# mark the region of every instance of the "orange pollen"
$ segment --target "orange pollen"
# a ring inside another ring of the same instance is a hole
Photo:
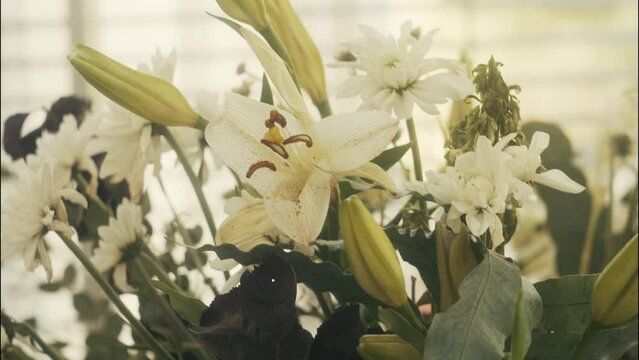
[[[283,143],[285,145],[298,142],[304,142],[308,148],[312,147],[313,143],[312,139],[309,135],[305,134],[298,134],[290,137],[284,140]]]
[[[276,171],[276,165],[268,161],[260,161],[250,166],[246,174],[246,178],[250,178],[254,173],[257,170],[262,168],[266,168],[272,171]]]
[[[265,139],[261,139],[260,142],[268,147],[278,155],[283,158],[287,160],[289,156],[283,145],[280,144],[275,142],[270,141]]]

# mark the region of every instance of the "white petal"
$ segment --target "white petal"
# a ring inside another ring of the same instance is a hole
[[[316,142],[327,155],[327,164],[320,164],[330,171],[340,172],[355,169],[365,164],[378,155],[388,146],[398,129],[398,121],[391,118],[389,114],[375,111],[368,111],[349,114],[335,115],[325,118],[314,125],[312,132]]]
[[[274,185],[270,188],[265,197],[266,209],[271,219],[278,229],[295,241],[309,244],[316,239],[322,229],[327,213],[331,192],[330,181],[331,176],[320,169],[314,169],[307,177],[282,174]]]
[[[269,188],[275,178],[275,173],[268,169],[260,169],[255,172],[250,179],[246,178],[246,173],[252,165],[260,161],[268,161],[272,163],[279,169],[285,167],[283,159],[276,154],[266,146],[259,142],[266,131],[264,123],[273,107],[235,94],[228,94],[223,116],[220,120],[209,123],[205,132],[205,138],[215,155],[222,159],[225,164],[262,194]],[[295,122],[294,117],[284,114],[288,121]]]
[[[529,150],[537,154],[540,154],[549,146],[550,138],[548,133],[538,131],[533,134],[530,144]]]
[[[586,188],[568,177],[563,171],[557,169],[553,169],[547,171],[543,173],[535,174],[532,179],[534,181],[538,183],[555,189],[564,192],[575,194],[582,192]]]
[[[271,82],[286,104],[301,121],[305,122],[306,127],[311,125],[311,119],[301,94],[292,79],[285,63],[271,48],[268,44],[252,32],[244,28],[240,28],[240,32],[258,58]]]
[[[248,267],[243,266],[241,269],[232,274],[226,282],[221,290],[220,294],[225,294],[229,292],[232,288],[239,284],[241,278],[243,274],[247,271]]]
[[[341,173],[339,174],[346,177],[351,176],[356,176],[370,180],[382,186],[390,192],[392,193],[396,193],[397,189],[395,184],[392,178],[385,170],[376,164],[369,162],[355,169]]]
[[[70,188],[59,189],[59,195],[63,198],[73,203],[80,205],[85,208],[88,208],[88,204],[86,198],[81,194],[75,190]]]
[[[219,228],[215,241],[217,245],[228,244],[234,245],[240,250],[246,252],[258,245],[264,244],[273,245],[271,241],[268,240],[267,236],[274,236],[278,233],[277,229],[267,214],[264,203],[261,202],[247,206],[227,217],[222,223]]]
[[[209,266],[210,266],[214,269],[220,271],[229,271],[238,266],[239,264],[238,262],[233,259],[229,258],[230,259],[220,259],[220,258],[216,256],[216,258],[210,260],[209,262]]]
[[[37,251],[41,263],[44,268],[47,275],[47,281],[50,282],[52,278],[52,266],[50,257],[46,249],[44,241],[38,241]]]

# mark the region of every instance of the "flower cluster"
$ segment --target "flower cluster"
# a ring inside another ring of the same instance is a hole
[[[477,139],[475,150],[459,155],[453,167],[447,167],[443,173],[432,171],[426,172],[427,180],[425,186],[414,188],[424,195],[430,193],[438,204],[450,206],[446,216],[446,222],[455,232],[459,232],[463,220],[473,235],[478,237],[489,231],[493,243],[496,247],[504,241],[501,217],[507,209],[521,207],[533,193],[532,181],[567,193],[579,193],[585,188],[573,181],[560,170],[555,169],[537,173],[542,164],[540,154],[549,146],[549,135],[539,131],[532,136],[530,146],[517,145],[507,146],[518,134],[509,134],[493,145],[488,138],[481,136]]]

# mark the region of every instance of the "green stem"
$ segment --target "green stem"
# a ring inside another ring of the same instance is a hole
[[[268,43],[271,47],[280,57],[287,65],[291,77],[298,88],[299,88],[298,82],[296,76],[291,59],[283,44],[271,26],[267,26],[267,27],[259,31],[260,33]]]
[[[165,269],[159,264],[154,256],[149,254],[148,246],[138,255],[142,260],[162,282],[169,286],[171,286],[175,289],[181,291],[178,286],[174,284],[174,282],[169,276]]]
[[[49,356],[52,360],[65,360],[66,358],[60,354],[59,354],[57,350],[53,348],[42,339],[38,334],[35,329],[31,327],[28,323],[20,323],[23,327],[29,333],[29,337],[39,345],[42,350],[42,352]]]
[[[93,264],[83,251],[76,245],[74,241],[63,234],[58,232],[58,234],[62,239],[66,246],[70,249],[101,288],[109,299],[128,321],[133,330],[142,338],[161,359],[168,360],[173,360],[169,354],[157,341],[143,325],[129,310],[121,300],[116,292],[104,278],[99,271]]]
[[[143,284],[147,290],[153,297],[155,301],[160,307],[165,315],[167,315],[167,319],[172,329],[178,331],[178,352],[183,353],[181,346],[181,340],[185,340],[191,342],[196,345],[195,350],[197,353],[199,359],[209,360],[213,360],[209,354],[201,348],[199,343],[189,331],[181,320],[180,320],[171,306],[164,297],[160,296],[152,286],[148,282],[151,278],[151,276],[139,258],[133,261],[133,264],[136,270],[144,279]]]
[[[413,161],[414,171],[416,181],[424,182],[423,173],[419,145],[416,132],[415,125],[413,118],[407,118],[406,123],[408,132],[411,143],[411,149]],[[428,218],[428,211],[426,203],[423,199],[419,199],[419,207],[426,215]]]
[[[409,303],[407,302],[400,307],[396,309],[415,329],[419,331],[426,336],[427,330],[424,324],[421,319],[419,319],[417,315],[413,310]]]
[[[316,105],[316,106],[319,111],[322,118],[324,118],[330,116],[332,113],[331,107],[329,102],[330,101],[326,100],[325,101],[321,103]]]
[[[162,126],[163,127],[159,127],[161,133],[166,139],[175,152],[189,179],[196,194],[212,236],[213,242],[215,239],[217,230],[214,221],[213,216],[202,189],[202,185],[190,165],[186,156],[173,136],[167,128]]]
[[[95,194],[91,193],[90,186],[84,178],[78,171],[73,176],[74,180],[81,186],[83,190],[85,195],[102,210],[112,216],[113,214],[112,208],[106,204]]]

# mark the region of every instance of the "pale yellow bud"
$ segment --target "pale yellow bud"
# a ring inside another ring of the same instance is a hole
[[[94,87],[100,92],[119,105],[151,122],[167,126],[181,126],[194,127],[200,121],[204,121],[191,108],[188,102],[177,88],[172,84],[160,78],[137,71],[122,64],[89,47],[82,45],[76,45],[68,58],[71,63],[82,76]]]
[[[319,51],[313,40],[288,0],[270,0],[265,2],[267,13],[270,20],[271,26],[283,45],[290,58],[294,72],[299,82],[300,87],[306,91],[316,106],[327,102],[327,97],[326,85],[323,62]]]
[[[638,313],[638,239],[636,234],[617,254],[604,269],[597,279],[594,286],[592,296],[592,315],[596,323],[603,326],[612,326],[621,324],[636,317]]]
[[[339,221],[347,257],[354,277],[363,290],[379,301],[393,307],[399,307],[407,303],[407,296],[405,292],[405,283],[401,268],[394,248],[385,232],[372,216],[358,197],[352,196],[342,202],[339,214]]]
[[[234,19],[247,24],[255,28],[258,32],[261,31],[269,26],[269,19],[266,13],[264,0],[216,0],[221,9],[228,15]],[[271,0],[267,0],[269,3]]]
[[[360,341],[357,350],[358,354],[365,360],[421,360],[422,356],[419,351],[412,346],[397,335],[365,335],[360,338]]]

